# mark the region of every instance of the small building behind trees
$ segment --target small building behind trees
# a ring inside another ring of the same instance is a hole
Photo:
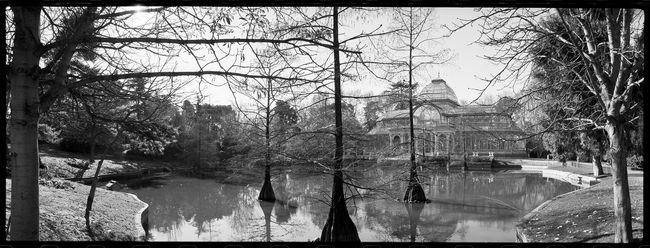
[[[493,105],[460,105],[454,92],[443,79],[434,79],[417,94],[414,94],[414,118],[415,148],[417,156],[436,156],[461,155],[465,152],[469,156],[522,157],[526,157],[525,142],[522,138],[525,133],[515,123],[511,117],[509,98],[503,98]],[[382,152],[389,156],[397,156],[409,152],[409,109],[395,109],[395,104],[388,104],[383,105],[389,108],[385,114],[377,120],[377,125],[367,133],[370,140],[367,145],[365,151],[371,153]]]

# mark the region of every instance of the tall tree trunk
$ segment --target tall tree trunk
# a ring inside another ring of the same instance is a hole
[[[596,177],[603,175],[604,173],[602,165],[602,157],[603,156],[594,154],[593,156],[592,154],[593,174]]]
[[[270,147],[270,112],[271,94],[270,96],[271,88],[271,81],[269,78],[267,90],[268,88],[267,97],[266,114],[265,137],[265,173],[264,182],[262,188],[258,197],[258,200],[269,201],[274,201],[276,200],[274,192],[271,183],[270,166],[271,168],[270,159],[271,154]]]
[[[343,188],[343,172],[339,169],[334,171],[333,180],[332,200],[328,216],[327,221],[322,231],[320,241],[325,242],[338,242],[342,241],[349,242],[360,242],[357,230],[355,225],[351,219],[347,210]]]
[[[90,132],[90,142],[89,161],[89,165],[93,163],[94,163],[96,143],[96,126],[94,118],[91,117],[92,124]]]
[[[414,127],[413,118],[413,95],[412,76],[413,70],[412,66],[413,36],[413,25],[412,21],[413,17],[412,9],[411,7],[409,17],[411,21],[410,25],[409,34],[409,96],[408,102],[409,104],[409,118],[410,140],[410,171],[409,184],[404,197],[404,201],[413,202],[425,202],[426,198],[423,190],[419,182],[416,169],[417,167],[416,165]]]
[[[596,141],[597,148],[596,146],[595,156],[593,157],[594,169],[593,167],[594,172],[594,176],[599,176],[604,174],[602,163],[603,157],[606,153],[605,151],[605,147],[603,143],[603,137],[604,131],[600,130],[596,135],[597,138]]]
[[[15,32],[13,52],[13,60],[11,64],[11,72],[12,92],[10,129],[12,173],[11,216],[13,224],[10,231],[11,241],[38,241],[39,235],[39,211],[38,172],[39,164],[37,134],[37,127],[39,116],[38,82],[37,80],[39,64],[40,33],[39,28],[41,7],[24,6],[26,7],[12,7],[15,25]]]
[[[91,228],[90,223],[90,214],[92,210],[92,207],[97,186],[98,182],[98,177],[102,166],[106,156],[103,156],[98,163],[93,179],[87,200],[84,218],[85,218],[86,227],[90,237],[94,239],[94,234]],[[120,139],[123,130],[120,128],[117,135],[116,135],[108,146],[104,148],[103,153],[105,155],[108,151],[108,149],[114,145],[116,141]]]
[[[320,241],[325,242],[336,242],[341,241],[356,242],[360,242],[355,224],[352,221],[347,210],[343,186],[342,160],[343,154],[343,138],[342,115],[341,90],[340,73],[339,47],[338,34],[338,8],[333,6],[333,40],[334,54],[335,112],[335,137],[336,143],[333,182],[332,196],[330,209],[326,223],[322,231]]]
[[[619,243],[628,243],[632,241],[631,212],[631,205],[628,180],[626,160],[626,151],[624,148],[624,131],[623,126],[618,119],[610,116],[608,119],[605,127],[609,137],[610,145],[610,153],[612,164],[612,171],[614,182],[613,186],[614,196],[614,212],[616,225],[615,230],[615,238],[614,242]]]

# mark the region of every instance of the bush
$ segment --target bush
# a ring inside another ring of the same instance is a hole
[[[148,153],[144,151],[140,150],[127,150],[125,153],[125,158],[131,160],[162,160],[164,157],[161,155]]]
[[[577,158],[577,154],[574,152],[567,152],[566,154],[565,152],[566,159],[567,161],[571,160],[569,161],[576,161]]]
[[[628,167],[639,168],[643,168],[643,156],[641,155],[631,155],[626,158]]]
[[[38,142],[41,143],[53,144],[57,143],[62,140],[61,139],[60,135],[61,131],[56,130],[50,126],[46,124],[39,123],[38,126]]]
[[[174,142],[166,145],[163,150],[163,157],[168,160],[177,160],[181,158],[183,154],[183,150],[181,146],[178,142]]]
[[[580,150],[576,151],[576,156],[578,161],[581,162],[590,162],[591,160],[590,154],[587,151],[583,150]]]

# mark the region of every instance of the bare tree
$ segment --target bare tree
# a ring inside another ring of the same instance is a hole
[[[334,85],[335,117],[335,134],[336,144],[334,160],[335,159],[332,194],[332,200],[327,221],[323,229],[320,240],[323,242],[346,241],[360,241],[356,227],[350,218],[346,205],[346,200],[343,188],[343,174],[342,169],[343,165],[343,137],[341,91],[341,74],[339,52],[339,12],[338,7],[333,7],[332,18],[333,18],[332,27],[334,62]]]
[[[40,114],[44,113],[63,95],[71,89],[104,80],[119,80],[133,78],[172,77],[199,77],[203,81],[205,76],[264,78],[270,77],[246,72],[246,67],[235,63],[243,56],[240,49],[243,44],[285,44],[291,46],[308,45],[333,47],[310,39],[290,37],[283,39],[266,38],[264,34],[248,32],[240,37],[218,38],[233,33],[234,26],[229,25],[237,14],[242,14],[247,23],[246,28],[253,31],[252,26],[263,22],[261,15],[250,15],[248,10],[232,13],[228,10],[211,8],[151,8],[140,12],[152,14],[151,21],[139,26],[131,18],[137,12],[114,7],[67,7],[53,8],[31,7],[12,7],[14,35],[10,57],[11,69],[8,75],[11,86],[11,145],[13,195],[12,204],[14,224],[11,230],[12,240],[38,240],[38,152],[36,128]],[[198,68],[182,71],[170,63],[176,56],[188,56],[195,59]],[[77,63],[92,64],[97,71],[96,75],[89,75],[75,69]],[[272,79],[291,80],[296,78],[279,77]],[[39,68],[39,62],[45,63],[43,68]],[[199,56],[199,51],[210,56]],[[149,56],[149,61],[140,60]]]
[[[608,136],[613,175],[614,207],[616,227],[615,234],[615,242],[632,242],[631,212],[626,163],[626,139],[624,125],[633,120],[626,114],[638,104],[632,93],[643,83],[644,45],[643,12],[638,10],[613,8],[607,9],[506,9],[483,10],[479,17],[464,21],[450,30],[454,31],[471,24],[477,24],[482,29],[479,43],[498,47],[497,53],[486,57],[502,64],[504,69],[488,80],[487,88],[498,80],[515,79],[530,75],[527,71],[539,54],[531,53],[529,48],[539,42],[554,42],[577,55],[577,60],[566,61],[561,57],[553,56],[546,58],[563,72],[574,76],[577,82],[584,86],[595,99],[599,114],[603,115],[604,123],[588,118],[580,118],[573,120],[584,125],[606,130]],[[565,32],[559,32],[543,25],[541,21],[550,15],[558,17]],[[595,40],[598,32],[606,32],[606,39],[601,41]],[[569,81],[562,81],[557,83],[568,85]]]
[[[445,63],[450,58],[448,49],[436,49],[434,45],[436,38],[430,35],[434,30],[432,18],[433,18],[433,8],[421,8],[415,9],[411,7],[409,8],[394,8],[394,20],[396,24],[395,30],[391,35],[392,38],[390,42],[383,43],[382,45],[388,47],[387,56],[383,58],[383,62],[377,64],[382,68],[385,73],[385,78],[390,80],[396,77],[406,77],[409,85],[404,85],[407,91],[407,95],[409,115],[409,126],[410,168],[409,185],[404,196],[404,201],[415,202],[426,202],[427,200],[418,179],[417,170],[415,144],[416,140],[414,128],[413,112],[417,105],[422,105],[422,102],[414,102],[413,90],[415,85],[414,80],[414,74],[431,68],[432,65],[437,65]],[[401,55],[406,53],[407,51],[409,55]]]
[[[253,79],[236,83],[234,87],[236,92],[243,94],[253,101],[257,108],[252,110],[244,109],[238,105],[237,106],[246,120],[245,124],[249,124],[253,129],[263,133],[264,145],[263,145],[265,169],[264,180],[258,199],[265,201],[275,201],[276,199],[271,183],[271,174],[272,154],[283,153],[278,149],[280,145],[286,142],[284,131],[273,128],[274,121],[281,119],[285,113],[278,113],[283,104],[287,102],[282,100],[282,96],[291,97],[290,91],[294,86],[298,88],[299,82],[276,81],[270,78],[268,79]],[[257,65],[261,75],[277,76],[293,69],[290,65],[285,64],[283,59],[273,47],[261,52],[254,53],[257,60]]]

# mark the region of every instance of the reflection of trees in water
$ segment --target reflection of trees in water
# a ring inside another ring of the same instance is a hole
[[[503,173],[497,174],[484,172],[449,173],[445,171],[434,171],[430,176],[426,183],[429,189],[429,198],[435,201],[461,205],[467,205],[484,206],[494,208],[508,208],[520,212],[526,212],[531,210],[546,200],[556,195],[575,190],[576,187],[566,183],[554,180],[548,180],[537,175],[523,174],[511,174]]]
[[[417,228],[420,217],[420,215],[424,207],[424,203],[404,203],[404,205],[407,210],[409,218],[409,227],[410,241],[413,242],[416,240],[417,232]]]
[[[346,171],[345,176],[346,182],[350,185],[361,186],[358,188],[350,187],[350,192],[353,197],[361,197],[365,199],[381,199],[392,198],[390,199],[402,198],[404,194],[404,190],[408,183],[409,169],[399,164],[389,163],[391,164],[379,164],[371,166],[354,167]]]
[[[377,233],[377,238],[384,240],[409,242],[410,241],[440,242],[445,241],[454,233],[458,221],[457,216],[441,214],[431,214],[432,204],[411,205],[412,203],[402,203],[387,200],[383,201],[378,201],[373,204],[367,204],[364,209],[368,216],[366,225],[365,226]]]
[[[292,214],[295,214],[297,211],[297,206],[290,205],[286,203],[284,203],[276,202],[277,208],[275,209],[276,217],[276,221],[279,223],[287,223],[290,219]]]
[[[304,210],[308,212],[313,223],[317,226],[324,226],[328,217],[331,191],[331,175],[313,174],[301,175],[297,173],[285,173],[276,173],[273,181],[276,197],[279,201],[274,208],[278,223],[284,223],[290,221],[290,216],[296,213],[295,205],[299,205]],[[347,210],[360,228],[366,223],[365,215],[356,215],[357,209],[367,201],[376,199],[397,198],[403,193],[403,185],[405,176],[409,171],[401,167],[397,170],[390,166],[354,166],[346,169],[344,177],[345,181],[344,190],[347,197]],[[354,186],[362,186],[360,188]]]
[[[259,204],[262,211],[264,215],[265,238],[266,242],[270,242],[271,240],[271,226],[270,228],[271,220],[271,215],[275,204],[274,202],[262,201],[258,201]]]
[[[141,199],[149,204],[150,227],[162,232],[167,232],[178,229],[183,220],[187,222],[191,220],[196,223],[199,233],[207,231],[208,225],[204,225],[208,220],[217,219],[233,214],[233,210],[238,209],[241,198],[239,192],[244,188],[236,186],[218,184],[213,181],[189,178],[171,178],[164,187],[165,191],[153,188],[144,188],[140,189],[135,192]]]
[[[238,196],[234,197],[237,203],[236,206],[232,211],[232,218],[230,218],[231,223],[231,228],[237,233],[245,233],[249,229],[249,225],[252,220],[260,217],[254,215],[254,211],[252,211],[258,203],[257,196],[259,191],[251,187],[241,187]]]
[[[279,223],[285,223],[289,221],[291,215],[296,213],[299,197],[304,194],[301,192],[294,192],[292,187],[291,192],[288,188],[288,186],[294,186],[288,183],[293,182],[289,174],[285,173],[277,176],[275,181],[276,203],[275,214],[276,212],[276,221]]]
[[[538,175],[522,174],[496,174],[487,172],[460,172],[433,171],[421,174],[427,178],[422,181],[429,192],[429,199],[434,200],[422,209],[419,217],[416,222],[412,211],[397,209],[398,204],[393,201],[378,201],[372,204],[365,204],[367,219],[366,227],[379,233],[377,237],[392,240],[408,241],[412,240],[435,241],[444,241],[453,235],[455,230],[463,239],[469,227],[465,220],[476,220],[479,225],[503,230],[512,229],[512,220],[518,217],[521,213],[529,211],[546,200],[558,195],[575,189],[575,187],[563,182],[543,178]]]
[[[391,240],[410,241],[414,236],[416,241],[446,241],[455,231],[462,237],[468,229],[466,220],[475,220],[504,230],[512,227],[511,220],[556,195],[573,190],[575,187],[563,182],[543,178],[538,175],[516,174],[496,174],[485,172],[450,173],[445,171],[426,170],[420,173],[422,185],[433,203],[425,205],[416,222],[402,203],[387,199],[400,199],[407,181],[401,180],[408,174],[408,169],[386,166],[369,166],[348,169],[344,178],[348,184],[344,186],[347,198],[347,211],[359,229],[369,229],[375,233],[378,240]],[[130,191],[149,204],[150,227],[171,236],[180,236],[180,226],[190,220],[197,229],[197,235],[206,232],[218,233],[213,223],[229,215],[228,224],[240,239],[266,240],[266,217],[257,200],[258,188],[239,185],[220,184],[214,181],[179,177],[166,180],[162,188],[142,188]],[[302,175],[297,172],[276,172],[272,181],[278,201],[273,207],[269,229],[277,240],[295,229],[297,225],[305,225],[301,221],[320,227],[325,226],[330,208],[331,176],[322,173]],[[305,215],[306,219],[292,220],[298,212]],[[304,237],[304,241],[316,238],[318,233],[311,237]],[[368,188],[353,188],[350,184]]]

